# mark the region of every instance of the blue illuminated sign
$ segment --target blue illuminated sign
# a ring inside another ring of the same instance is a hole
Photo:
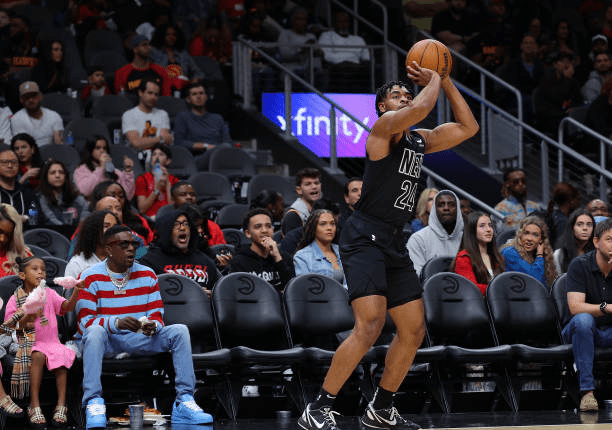
[[[314,93],[292,93],[292,110],[291,128],[293,135],[306,147],[320,157],[330,157],[330,124],[329,115],[331,105]],[[336,110],[337,157],[365,157],[365,145],[368,132],[362,127],[340,111]],[[344,108],[368,127],[372,126],[377,118],[375,107],[375,94],[324,94],[330,99]],[[284,93],[263,93],[262,98],[262,112],[264,116],[279,126],[282,130],[286,130]]]

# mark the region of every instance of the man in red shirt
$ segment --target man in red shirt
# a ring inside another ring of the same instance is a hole
[[[137,34],[131,39],[130,44],[133,54],[133,58],[132,62],[127,64],[116,71],[114,85],[115,93],[120,94],[124,93],[131,94],[137,94],[137,90],[142,79],[149,78],[159,82],[162,96],[167,96],[171,95],[171,81],[165,68],[153,63],[150,58],[151,54],[151,48],[150,41],[144,36]]]

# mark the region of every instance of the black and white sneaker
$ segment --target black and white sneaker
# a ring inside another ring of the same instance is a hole
[[[340,430],[335,421],[334,415],[340,415],[339,413],[334,411],[329,407],[324,407],[320,409],[311,409],[311,404],[308,404],[302,415],[299,417],[298,424],[302,429],[309,430]]]
[[[388,409],[375,410],[371,402],[370,402],[364,414],[361,419],[362,424],[368,429],[380,429],[407,430],[422,429],[419,425],[403,418],[400,415],[395,407]]]

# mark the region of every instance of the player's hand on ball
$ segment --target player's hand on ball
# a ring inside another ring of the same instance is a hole
[[[407,72],[408,76],[412,81],[418,85],[422,86],[426,86],[430,81],[433,77],[439,76],[435,71],[428,69],[420,67],[417,63],[413,61],[411,65],[407,66]]]

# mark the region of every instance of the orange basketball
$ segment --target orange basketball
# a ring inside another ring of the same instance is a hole
[[[411,65],[413,60],[422,67],[436,71],[442,78],[448,76],[452,68],[452,57],[450,52],[444,44],[434,39],[424,39],[414,44],[409,51],[406,57],[406,66]]]

